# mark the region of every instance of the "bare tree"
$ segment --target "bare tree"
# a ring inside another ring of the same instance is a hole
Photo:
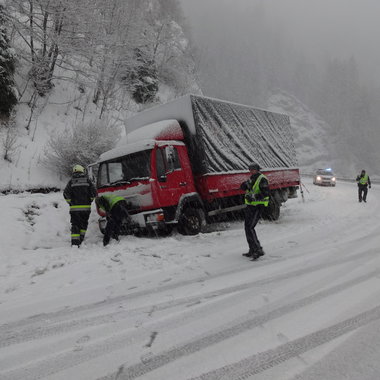
[[[1,139],[1,143],[3,150],[3,159],[12,162],[12,158],[18,149],[19,148],[17,131],[15,127],[15,114],[13,111],[9,118],[4,122],[0,124],[1,128],[2,135]]]

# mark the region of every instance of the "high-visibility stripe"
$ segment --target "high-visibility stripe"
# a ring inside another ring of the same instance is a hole
[[[90,209],[91,207],[91,205],[72,205],[71,207],[70,205],[70,210],[79,209],[83,210],[84,209]]]
[[[87,231],[88,230],[80,230],[80,234],[85,234]]]
[[[85,183],[74,183],[70,186],[73,187],[88,187],[89,185],[89,183],[87,182]]]
[[[67,203],[70,203],[71,201],[71,199],[65,199]]]
[[[121,196],[107,195],[106,195],[101,196],[106,200],[109,206],[109,210],[108,211],[112,209],[114,206],[114,205],[120,201],[125,201],[125,198]],[[100,204],[99,208],[105,211],[107,211]]]
[[[78,238],[79,239],[80,238],[80,234],[71,234],[71,238],[73,239]]]

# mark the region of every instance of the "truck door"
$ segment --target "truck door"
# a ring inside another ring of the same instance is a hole
[[[159,184],[162,206],[176,205],[181,195],[188,192],[187,188],[188,186],[186,179],[185,171],[181,164],[176,146],[168,145],[170,146],[160,147],[156,150],[156,157],[157,179]]]

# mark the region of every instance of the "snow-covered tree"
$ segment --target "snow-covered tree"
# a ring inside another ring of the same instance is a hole
[[[137,64],[136,58],[133,53],[136,46],[142,45],[144,37],[142,31],[144,22],[143,15],[147,0],[110,0],[106,2],[100,1],[94,1],[90,9],[92,21],[96,27],[89,25],[85,33],[85,38],[91,47],[89,58],[89,72],[95,82],[94,90],[93,103],[101,105],[102,114],[107,107],[108,100],[115,95],[119,86],[121,77],[125,76],[125,72],[130,72]]]
[[[119,128],[108,124],[104,121],[96,118],[94,121],[81,124],[74,126],[69,130],[62,133],[52,135],[46,146],[46,156],[45,163],[47,167],[61,175],[70,177],[73,166],[78,163],[85,166],[95,162],[98,158],[100,154],[112,148],[120,136],[120,132]]]
[[[159,87],[157,76],[157,71],[155,61],[148,56],[145,52],[140,49],[135,49],[136,65],[130,68],[129,73],[125,80],[128,84],[127,85],[133,99],[138,103],[142,104],[154,101],[156,95]]]
[[[4,5],[0,1],[0,115],[7,117],[9,117],[12,110],[17,103],[14,78],[15,66],[15,56],[12,48],[11,48],[9,39],[6,28],[7,20],[8,19],[6,14]]]
[[[18,48],[22,57],[24,69],[29,66],[29,76],[24,78],[25,84],[30,80],[34,88],[30,102],[32,108],[37,96],[42,96],[49,92],[56,78],[75,81],[78,85],[99,108],[101,117],[112,108],[122,109],[130,104],[123,99],[131,97],[138,103],[156,101],[156,94],[161,83],[174,88],[176,93],[188,92],[192,84],[194,65],[190,50],[181,25],[183,21],[178,0],[80,0],[6,0],[12,12],[13,22]]]

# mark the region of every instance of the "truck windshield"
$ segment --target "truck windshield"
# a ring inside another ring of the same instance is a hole
[[[151,150],[145,150],[105,162],[101,163],[99,167],[97,183],[98,187],[121,184],[125,184],[140,180],[145,180],[150,178],[150,162]]]

